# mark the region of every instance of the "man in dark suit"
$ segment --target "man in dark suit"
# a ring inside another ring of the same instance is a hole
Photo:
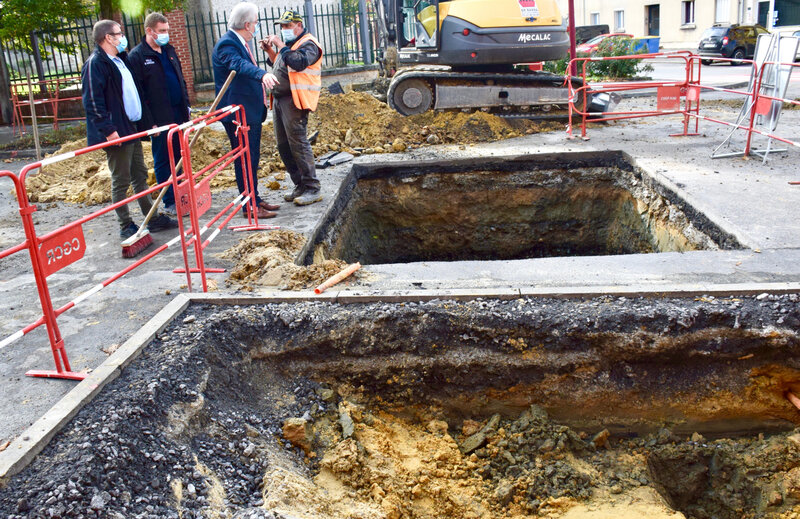
[[[237,73],[220,102],[220,107],[235,104],[242,105],[245,110],[252,169],[252,183],[257,204],[259,218],[268,218],[276,216],[274,212],[280,206],[268,204],[258,196],[258,180],[257,172],[259,162],[262,124],[267,114],[267,93],[278,81],[274,75],[260,68],[256,63],[253,53],[248,44],[259,31],[258,14],[257,6],[249,2],[240,2],[232,10],[229,21],[229,31],[219,39],[213,50],[212,61],[216,92],[220,90],[232,69]],[[239,145],[232,116],[222,121],[233,148]],[[244,175],[241,161],[236,160],[235,165],[237,185],[240,193],[245,191]]]

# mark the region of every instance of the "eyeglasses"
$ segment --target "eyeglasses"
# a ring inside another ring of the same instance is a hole
[[[115,36],[120,36],[124,33],[120,32],[116,32],[114,33],[108,33],[108,35]]]

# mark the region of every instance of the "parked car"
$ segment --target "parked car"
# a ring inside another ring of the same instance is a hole
[[[767,29],[759,25],[716,24],[705,30],[701,37],[698,48],[698,54],[702,57],[701,62],[705,65],[711,64],[712,60],[706,58],[728,58],[736,60],[752,59],[754,55],[757,41],[759,34],[770,34]],[[731,60],[730,65],[739,65],[741,62]]]
[[[590,55],[595,53],[600,43],[609,38],[622,39],[629,39],[633,38],[633,34],[621,33],[608,33],[599,35],[576,47],[576,52]]]

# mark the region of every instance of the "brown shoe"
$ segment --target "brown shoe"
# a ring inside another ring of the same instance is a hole
[[[261,207],[258,207],[257,212],[257,218],[273,218],[277,216],[277,213],[267,210]],[[243,216],[247,218],[249,209],[248,209],[243,212]]]
[[[262,208],[268,211],[275,211],[279,209],[281,205],[277,205],[269,204],[262,200],[262,201],[258,203],[258,207]]]

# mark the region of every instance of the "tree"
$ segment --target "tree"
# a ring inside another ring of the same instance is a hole
[[[64,20],[82,18],[98,13],[101,18],[120,20],[120,11],[133,16],[144,14],[147,9],[167,12],[183,6],[184,0],[98,0],[96,5],[90,0],[0,0],[0,40],[7,41],[13,40],[18,46],[33,53],[33,34],[48,47],[67,52],[75,52],[75,39],[62,37],[69,29]],[[11,121],[13,108],[10,99],[10,85],[5,61],[0,54],[0,111],[5,121]],[[0,53],[3,46],[0,42]]]

